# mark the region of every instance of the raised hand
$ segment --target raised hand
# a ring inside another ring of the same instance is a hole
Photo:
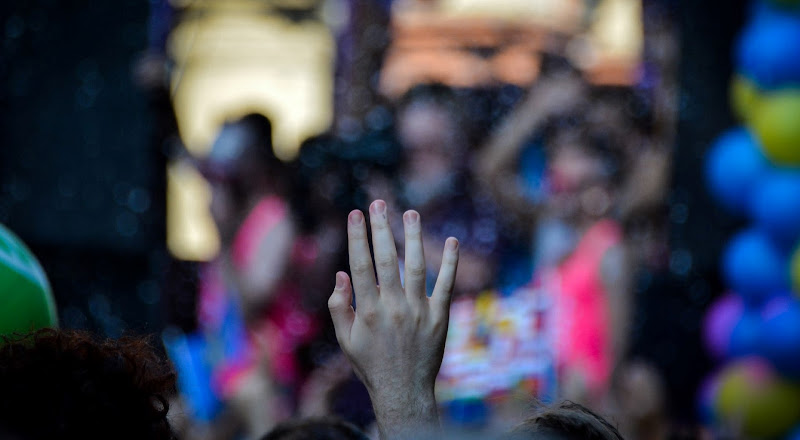
[[[403,215],[405,242],[405,280],[401,283],[395,241],[389,225],[386,202],[378,199],[369,206],[375,265],[370,253],[364,215],[357,210],[351,212],[348,218],[349,261],[352,274],[352,281],[345,272],[336,273],[336,286],[328,302],[339,344],[369,392],[382,438],[412,437],[422,431],[438,428],[438,415],[433,392],[435,379],[441,365],[449,318],[449,309],[458,260],[458,241],[451,237],[446,240],[441,266],[432,296],[426,297],[426,268],[423,250],[420,216],[416,211],[408,211]],[[355,288],[356,310],[350,305]]]

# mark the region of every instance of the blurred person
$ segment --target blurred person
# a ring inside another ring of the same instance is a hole
[[[373,248],[370,252],[365,215],[356,209],[349,214],[347,228],[351,275],[341,271],[336,274],[336,286],[328,301],[339,344],[371,395],[381,438],[449,438],[440,423],[434,390],[434,384],[443,358],[456,273],[459,262],[459,241],[453,237],[446,239],[441,265],[432,296],[426,294],[426,267],[421,220],[418,212],[409,209],[403,216],[403,227],[406,263],[409,268],[402,276],[398,269],[398,255],[385,201],[377,200],[370,205],[369,214]],[[565,403],[541,411],[516,428],[509,437],[515,439],[569,439],[578,438],[601,439],[622,439],[615,428],[598,416],[577,404]]]
[[[533,283],[554,300],[556,358],[558,363],[562,396],[619,414],[623,429],[631,438],[666,439],[665,403],[660,374],[644,361],[630,359],[631,330],[633,318],[633,278],[638,267],[633,264],[632,252],[642,255],[631,245],[629,237],[631,230],[624,227],[625,218],[620,206],[631,185],[628,175],[638,164],[626,164],[624,146],[620,146],[619,137],[579,120],[576,124],[558,127],[545,136],[550,160],[548,170],[551,195],[545,208],[545,215],[560,219],[575,231],[577,240],[571,250],[560,260],[539,269]],[[661,168],[652,170],[657,180]]]
[[[401,154],[397,181],[370,195],[376,198],[397,199],[389,206],[414,207],[425,220],[422,234],[428,264],[425,269],[433,279],[441,262],[440,257],[443,253],[442,243],[450,236],[460,236],[460,270],[456,275],[454,289],[454,311],[473,310],[476,303],[485,304],[487,299],[499,296],[495,288],[500,251],[505,241],[498,210],[488,191],[479,186],[471,173],[472,154],[462,100],[456,92],[442,85],[418,85],[405,94],[396,108],[395,131]],[[478,344],[457,344],[452,336],[463,334],[461,322],[470,317],[456,320],[448,340],[448,350],[439,383],[440,401],[445,408],[457,408],[464,403],[462,392],[475,389],[469,382],[483,380],[485,376],[477,374],[467,378],[451,373],[451,367],[456,370],[468,369],[462,354],[472,351],[475,345],[486,346],[478,336]],[[447,409],[448,420],[460,424],[473,422]],[[407,256],[400,255],[401,274],[410,270],[405,261]],[[395,236],[401,244],[405,237],[396,229]],[[425,289],[430,295],[434,286],[430,283]],[[491,356],[484,356],[480,360],[485,363]],[[394,211],[391,216],[396,218],[401,215]],[[484,368],[492,374],[496,369]]]
[[[555,348],[563,396],[598,406],[606,399],[612,371],[626,353],[629,327],[630,289],[630,269],[625,251],[623,229],[613,218],[620,163],[611,141],[598,134],[567,125],[554,127],[545,139],[549,154],[548,175],[551,192],[546,208],[550,215],[562,221],[574,230],[577,240],[569,252],[553,265],[539,268],[536,282],[553,299],[555,320]]]
[[[210,185],[212,194],[211,213],[220,234],[221,248],[219,256],[201,269],[198,305],[198,332],[187,336],[165,333],[165,343],[179,371],[187,403],[197,419],[213,433],[219,426],[218,434],[243,429],[248,437],[255,438],[265,432],[276,422],[294,413],[303,383],[310,370],[309,350],[322,328],[315,293],[320,291],[318,274],[328,270],[326,263],[334,263],[330,246],[321,247],[320,237],[315,234],[315,223],[301,207],[306,202],[304,194],[297,194],[296,167],[277,158],[273,152],[270,120],[261,115],[252,114],[223,125],[208,155],[197,166]],[[197,359],[208,366],[197,367]]]
[[[480,172],[502,205],[511,213],[517,224],[532,231],[535,275],[524,291],[533,290],[550,309],[546,314],[548,322],[544,332],[549,333],[557,370],[559,395],[598,407],[607,403],[612,373],[626,354],[630,316],[630,281],[633,271],[628,262],[624,233],[617,219],[620,189],[627,163],[630,142],[625,115],[618,111],[595,111],[592,90],[584,82],[580,73],[565,63],[553,63],[519,106],[493,135],[481,155]],[[515,169],[516,160],[529,139],[538,139],[537,143],[545,158],[536,188],[527,188],[530,182]]]
[[[313,225],[320,255],[318,259],[326,261],[325,267],[330,268],[346,264],[346,238],[339,219],[356,206],[361,196],[357,182],[360,170],[373,169],[358,145],[345,145],[342,140],[331,135],[323,135],[308,139],[302,145],[297,159],[298,183],[299,190],[294,193],[305,202],[301,208],[306,213],[300,217],[316,220]],[[374,416],[366,390],[358,380],[336,344],[332,323],[327,319],[322,321],[320,333],[314,343],[315,348],[311,361],[313,369],[307,377],[300,392],[296,415],[303,417],[321,418],[332,417],[338,418],[366,430],[374,423]],[[323,282],[327,285],[329,274],[326,270]],[[314,299],[321,305],[325,301]]]
[[[539,241],[536,274],[531,287],[543,293],[553,308],[550,323],[562,396],[598,406],[606,398],[613,369],[625,354],[628,336],[630,272],[625,251],[623,230],[613,217],[622,160],[614,141],[601,132],[587,129],[580,117],[557,119],[548,124],[543,140],[547,158],[547,196],[538,207],[538,235],[546,237],[552,229],[564,231],[560,243],[547,246],[547,241]]]
[[[443,364],[438,383],[438,396],[445,405],[449,420],[460,425],[509,427],[521,419],[532,395],[548,400],[554,399],[557,387],[554,355],[550,349],[552,336],[548,311],[550,299],[529,285],[530,271],[523,271],[512,283],[505,282],[499,290],[491,285],[454,299],[452,307],[452,320]],[[537,264],[546,259],[556,260],[555,254],[565,255],[573,244],[576,233],[561,219],[537,225],[537,218],[546,195],[544,150],[539,146],[526,141],[532,136],[527,125],[544,123],[550,119],[552,113],[565,113],[581,101],[584,85],[569,70],[538,87],[536,105],[524,102],[525,112],[513,113],[500,130],[512,130],[513,139],[501,138],[491,149],[480,152],[471,167],[477,175],[472,181],[483,187],[503,208],[503,216],[496,218],[492,229],[497,232],[509,227],[519,230],[517,237],[536,235],[545,238],[534,246]],[[534,175],[520,176],[511,165],[516,165],[520,149],[526,145],[533,153],[531,167],[523,166]],[[475,266],[482,265],[485,271],[492,260],[485,258],[475,258]],[[485,185],[487,170],[492,172],[492,185]],[[508,253],[508,246],[497,246],[504,251]],[[471,240],[463,239],[465,249]],[[519,257],[507,254],[506,259]]]
[[[471,153],[459,96],[451,89],[442,85],[417,85],[402,97],[395,107],[394,142],[400,151],[395,170],[386,170],[377,163],[368,167],[367,178],[360,181],[368,198],[388,200],[391,218],[400,218],[403,208],[414,207],[426,221],[422,232],[427,262],[428,279],[434,279],[441,262],[442,244],[447,237],[456,235],[462,238],[460,249],[461,270],[456,274],[454,296],[469,301],[482,294],[493,291],[499,251],[502,240],[497,210],[489,194],[475,185],[470,171]],[[405,256],[401,254],[399,261],[401,274],[409,270],[405,263]],[[399,245],[403,243],[404,236],[398,228],[394,233]],[[431,294],[434,287],[431,282],[426,287],[426,293]]]
[[[118,339],[100,339],[86,332],[71,330],[42,329],[25,335],[5,336],[0,346],[0,438],[15,440],[58,438],[103,439],[110,437],[124,439],[174,439],[167,413],[169,409],[168,399],[175,391],[175,375],[166,361],[157,354],[149,340],[143,338],[125,337]]]
[[[458,104],[452,91],[440,85],[418,86],[407,93],[398,105],[396,128],[398,140],[402,147],[403,159],[400,170],[402,185],[401,196],[408,205],[413,206],[423,212],[432,208],[431,204],[443,198],[447,198],[464,190],[462,181],[467,177],[468,155],[468,147],[463,125],[458,113]]]
[[[462,270],[456,275],[456,295],[473,296],[492,287],[496,273],[497,251],[502,241],[498,212],[490,195],[476,184],[470,171],[472,158],[466,124],[458,97],[452,90],[442,85],[418,85],[409,91],[397,105],[395,129],[401,153],[396,191],[371,192],[372,197],[397,198],[397,206],[414,207],[427,219],[423,234],[427,239],[427,252],[432,258],[429,270],[435,271],[442,248],[435,245],[451,235],[462,236],[461,262]]]
[[[589,89],[581,74],[564,60],[556,57],[548,57],[543,60],[541,77],[522,100],[489,136],[477,157],[475,169],[480,180],[486,184],[503,208],[507,218],[520,228],[529,229],[541,219],[543,204],[548,195],[546,176],[546,152],[541,140],[541,132],[552,120],[564,117],[588,106]],[[526,168],[526,162],[536,162]]]

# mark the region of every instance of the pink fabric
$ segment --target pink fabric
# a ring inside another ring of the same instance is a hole
[[[212,373],[212,387],[217,395],[229,400],[237,392],[241,385],[242,381],[256,369],[258,365],[258,359],[236,360],[227,363],[221,366]]]
[[[228,360],[222,365],[218,365],[214,373],[216,385],[223,397],[229,395],[240,385],[240,380],[254,369],[262,358],[267,358],[272,378],[279,384],[296,392],[303,376],[295,353],[299,346],[310,342],[319,330],[319,326],[314,316],[302,307],[299,288],[291,280],[285,280],[277,287],[274,298],[255,323],[248,326],[245,344],[247,353],[242,359]],[[231,250],[232,261],[236,270],[243,270],[256,256],[258,248],[274,227],[288,215],[287,203],[275,196],[269,196],[260,201],[245,219],[235,237]],[[223,279],[222,270],[217,261],[203,267],[198,308],[198,319],[202,328],[211,332],[220,331],[226,308],[236,293]],[[293,266],[301,267],[313,264],[318,254],[316,243],[312,237],[297,237],[289,257]]]
[[[304,309],[300,301],[300,290],[290,282],[284,282],[277,288],[277,294],[271,304],[248,330],[245,357],[238,359],[226,359],[224,363],[217,366],[214,372],[214,387],[221,396],[231,396],[240,385],[240,380],[256,368],[260,359],[268,359],[270,376],[279,384],[297,393],[303,379],[301,369],[296,357],[296,352],[299,347],[312,341],[319,331],[318,321],[313,314]],[[213,263],[205,267],[203,273],[198,312],[200,325],[207,331],[220,331],[225,310],[230,299],[223,283],[219,267]]]
[[[272,378],[278,383],[291,388],[298,387],[302,379],[301,374],[301,369],[296,356],[296,352],[299,347],[312,341],[319,330],[318,322],[312,314],[303,309],[300,303],[300,292],[294,287],[286,285],[252,331],[251,337],[256,338],[263,344],[261,348],[266,351],[266,357],[269,361]]]
[[[605,252],[622,241],[622,234],[618,225],[610,220],[603,220],[592,226],[584,235],[571,255],[559,266],[560,292],[556,299],[559,328],[556,344],[560,367],[576,368],[581,371],[591,392],[602,393],[606,389],[611,373],[613,358],[607,295],[604,288],[601,273],[601,263]]]
[[[233,242],[231,251],[232,261],[237,269],[241,269],[245,268],[256,254],[259,246],[262,242],[265,236],[281,221],[287,216],[287,208],[286,203],[276,196],[268,196],[261,200],[253,209],[249,214],[240,227]]]

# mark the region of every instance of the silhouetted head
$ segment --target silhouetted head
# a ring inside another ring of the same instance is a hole
[[[544,408],[528,419],[513,429],[508,438],[512,440],[624,440],[617,429],[601,417],[581,405],[571,402],[564,402],[557,405]]]
[[[548,158],[547,178],[550,194],[550,203],[557,216],[571,219],[584,218],[600,218],[608,215],[614,207],[616,193],[621,181],[624,164],[624,155],[618,138],[604,131],[588,126],[582,114],[552,120],[544,132],[544,140]]]
[[[200,170],[210,181],[235,179],[244,180],[252,180],[258,173],[278,167],[282,162],[274,155],[272,141],[272,128],[270,120],[263,115],[253,113],[239,119],[227,121],[221,127],[215,138],[208,154],[200,162]]]
[[[238,223],[252,207],[253,200],[269,194],[276,194],[286,199],[292,185],[293,177],[291,165],[283,162],[275,155],[272,143],[272,128],[270,120],[261,114],[249,114],[239,119],[227,122],[221,128],[215,139],[209,154],[198,163],[198,168],[210,185],[212,194],[211,213],[224,240],[230,240],[238,227]]]
[[[0,343],[0,437],[20,440],[54,438],[97,439],[172,439],[173,435],[167,417],[168,407],[167,396],[174,392],[175,375],[165,360],[158,356],[146,339],[128,338],[100,340],[85,332],[45,329]]]
[[[405,196],[410,204],[418,208],[448,191],[449,187],[456,175],[465,171],[468,163],[468,151],[467,138],[460,113],[461,109],[452,90],[440,85],[425,85],[416,87],[407,93],[401,101],[397,113],[396,129],[399,142],[402,148],[402,164],[400,173],[404,182]]]

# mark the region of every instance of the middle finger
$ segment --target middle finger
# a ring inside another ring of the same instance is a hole
[[[386,292],[399,293],[403,292],[400,281],[398,260],[395,242],[388,220],[386,205],[383,200],[375,200],[370,207],[370,219],[372,234],[375,263],[381,295]]]

